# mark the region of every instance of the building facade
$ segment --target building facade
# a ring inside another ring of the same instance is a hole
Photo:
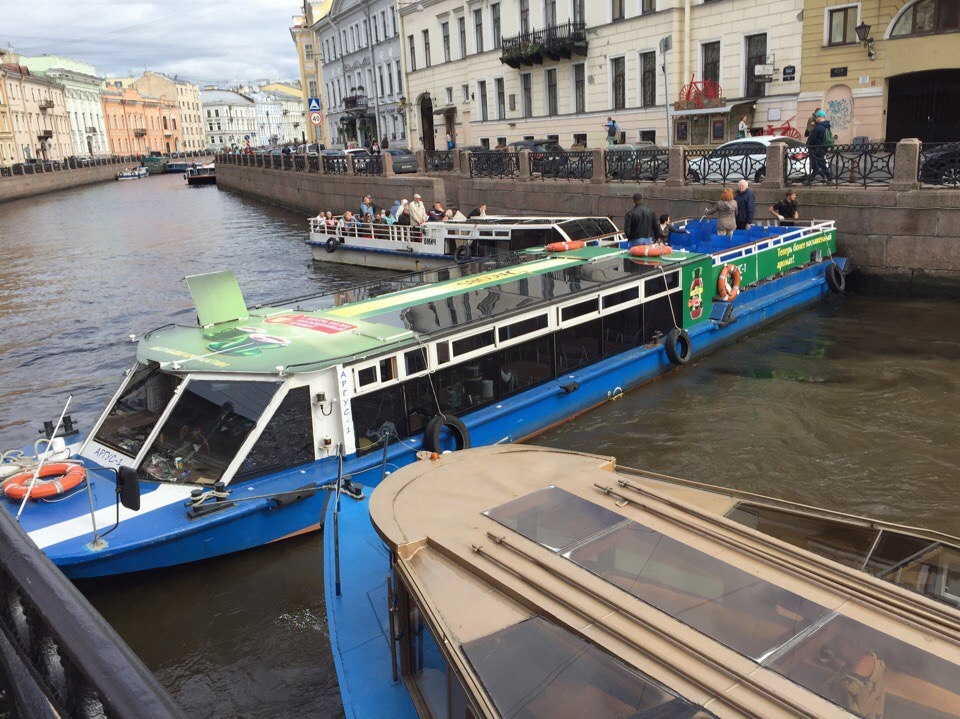
[[[246,95],[235,91],[212,88],[204,88],[200,93],[204,116],[205,146],[217,150],[240,148],[250,145],[265,144],[257,141],[256,111],[254,101]]]
[[[102,78],[97,76],[94,66],[78,61],[56,56],[23,57],[22,62],[30,68],[31,72],[42,75],[63,85],[65,92],[66,109],[71,130],[72,154],[79,156],[88,156],[109,154],[101,97]]]
[[[142,76],[130,82],[129,86],[143,94],[175,102],[179,108],[181,145],[180,151],[189,151],[200,150],[206,148],[199,86],[176,78],[171,78],[164,74],[145,70]]]
[[[3,162],[22,162],[35,159],[46,160],[62,160],[73,154],[70,126],[67,113],[64,87],[55,81],[32,73],[19,55],[6,51],[0,53],[0,81],[4,86],[4,96],[9,124]]]
[[[312,26],[322,57],[322,87],[325,100],[327,131],[334,146],[385,139],[393,146],[409,146],[405,108],[406,101],[400,27],[396,3],[391,0],[333,0],[330,11]]]
[[[475,2],[460,0],[429,0],[400,8],[411,125],[417,146],[439,150],[452,138],[457,145],[495,146],[526,138],[551,136],[565,146],[594,147],[607,142],[607,117],[617,120],[620,142],[650,141],[659,144],[718,144],[734,137],[741,114],[748,114],[748,124],[758,132],[796,123],[801,57],[802,0],[776,0],[761,4],[746,0],[690,4],[681,0],[614,0],[606,2],[513,0]]]
[[[183,141],[180,131],[179,107],[175,101],[142,94],[132,87],[115,87],[102,90],[102,99],[107,136],[110,149],[113,154],[132,154],[136,155],[155,153],[167,154],[182,151]]]
[[[329,13],[333,0],[323,0],[319,2],[303,2],[304,14],[295,16],[290,31],[292,40],[296,46],[301,75],[301,103],[302,124],[301,132],[310,142],[323,144],[329,146],[330,140],[325,119],[327,112],[327,104],[322,92],[322,54],[319,50],[319,40],[314,30],[315,25]],[[318,102],[318,106],[311,108],[310,103],[311,98]]]
[[[859,2],[839,2],[835,0],[808,0],[804,9],[803,50],[806,61],[799,102],[800,112],[807,117],[819,106],[826,112],[838,143],[851,143],[857,138],[893,142],[909,136],[926,141],[956,141],[960,136],[960,6],[956,0],[863,0]]]

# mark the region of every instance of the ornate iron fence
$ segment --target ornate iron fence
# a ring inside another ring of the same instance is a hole
[[[519,154],[514,152],[492,151],[474,152],[470,154],[470,177],[493,178],[519,178]]]
[[[291,154],[283,154],[282,159],[283,169],[288,170],[293,170],[293,158]]]
[[[334,174],[343,175],[347,174],[347,156],[323,156],[322,158],[323,170],[325,174]]]
[[[616,146],[612,146],[605,152],[605,179],[619,182],[630,181],[654,181],[665,180],[669,172],[669,153],[664,149],[655,147],[626,150],[615,150]]]
[[[295,155],[293,159],[294,161],[294,169],[301,172],[305,170],[306,162],[305,163],[306,158],[302,155]]]
[[[318,156],[308,156],[307,161],[307,166],[308,172],[313,173],[319,173],[320,169],[320,161]]]
[[[447,150],[431,151],[429,150],[424,152],[424,157],[425,171],[430,172],[447,172],[455,170],[454,163],[455,152],[451,150]]]
[[[349,158],[353,164],[354,174],[359,175],[371,176],[374,175],[378,176],[383,174],[383,164],[382,157],[378,155],[369,156],[353,155]]]
[[[587,180],[593,177],[593,151],[551,151],[549,152],[531,152],[529,158],[531,179],[554,179]]]
[[[865,186],[889,184],[893,178],[896,143],[859,143],[855,144],[836,145],[825,148],[812,147],[809,151],[809,176],[805,179],[808,183],[817,182],[836,186],[853,184]],[[788,181],[797,182],[796,178],[788,177]]]
[[[929,185],[955,188],[960,187],[960,143],[956,142],[949,143],[923,143],[921,147],[918,171],[918,180],[923,185]]]
[[[690,149],[685,151],[685,179],[689,182],[707,184],[711,183],[726,184],[744,179],[760,182],[764,179],[766,172],[766,154],[765,149],[759,152],[746,154],[740,149]]]
[[[273,169],[281,169],[283,160],[283,156],[279,155],[270,155],[272,161],[271,165]]]

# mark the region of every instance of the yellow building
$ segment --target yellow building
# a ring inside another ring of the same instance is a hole
[[[141,77],[122,86],[131,87],[143,94],[159,98],[168,101],[175,101],[179,109],[180,122],[179,133],[174,133],[171,151],[175,152],[200,150],[206,148],[199,86],[176,78],[171,78],[164,74],[146,70]]]
[[[313,28],[314,24],[327,15],[334,0],[322,0],[318,2],[303,2],[303,15],[294,16],[290,32],[296,46],[301,75],[300,96],[303,102],[303,123],[310,142],[321,143],[329,147],[330,141],[326,127],[326,104],[323,100],[321,91],[322,85],[322,54]],[[319,111],[309,109],[308,104],[309,98],[318,98],[321,104]],[[319,112],[322,120],[319,124],[312,122],[311,117],[315,112]],[[272,91],[270,86],[265,86],[260,89]]]
[[[892,141],[912,136],[925,141],[954,141],[960,138],[960,34],[960,2],[953,0],[868,0],[854,3],[831,0],[807,0],[804,7],[803,40],[804,69],[798,106],[805,118],[820,106],[826,113],[838,143],[851,143],[856,137]]]

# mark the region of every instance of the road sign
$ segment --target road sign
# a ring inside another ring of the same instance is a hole
[[[312,112],[310,116],[310,120],[313,125],[317,126],[321,124],[322,120],[322,116],[320,112]]]
[[[312,112],[321,110],[321,104],[319,98],[308,98],[307,105],[307,109]]]

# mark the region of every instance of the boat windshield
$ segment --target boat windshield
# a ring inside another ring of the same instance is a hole
[[[188,383],[177,403],[151,445],[139,470],[142,478],[160,481],[210,485],[220,480],[246,438],[255,427],[263,412],[281,384],[277,381],[250,381],[194,379]]]
[[[159,364],[151,363],[147,365],[138,364],[128,382],[107,415],[94,438],[96,442],[114,449],[131,458],[136,457],[181,382],[181,377],[160,371]]]

